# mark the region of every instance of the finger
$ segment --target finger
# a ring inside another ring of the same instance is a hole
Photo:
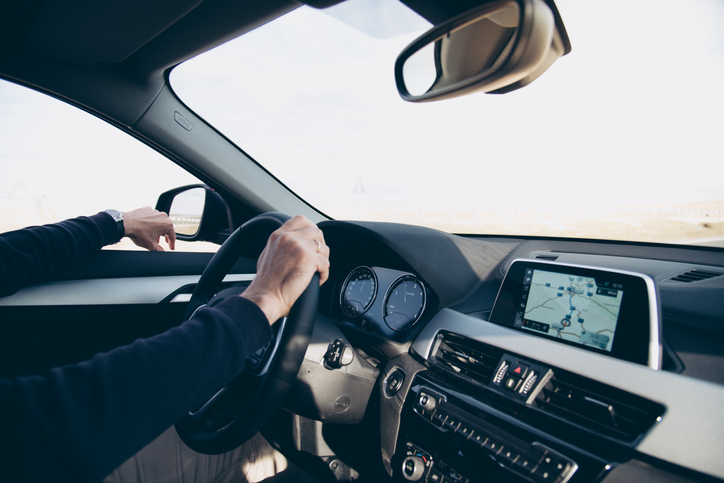
[[[149,239],[148,242],[147,247],[149,251],[164,251],[163,247],[158,243],[160,238],[155,240],[153,239]]]
[[[301,239],[308,240],[316,240],[320,241],[321,245],[325,245],[324,233],[315,225],[305,227],[297,230],[293,232],[295,236]],[[317,246],[315,242],[312,245],[315,251]]]
[[[327,256],[318,256],[317,259],[317,273],[319,273],[319,286],[323,285],[329,277],[329,270],[330,264]]]
[[[329,270],[327,265],[327,269],[318,272],[319,274],[319,286],[321,286],[328,280],[329,276]]]
[[[316,225],[308,219],[302,215],[298,215],[285,222],[280,229],[284,231],[295,231],[303,229],[309,227],[315,227]]]
[[[171,250],[175,250],[176,235],[174,230],[172,226],[169,231],[165,234],[166,241],[168,245]]]

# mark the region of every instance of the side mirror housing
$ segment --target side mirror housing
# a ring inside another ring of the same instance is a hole
[[[555,5],[541,0],[494,0],[435,26],[406,47],[398,57],[395,64],[395,75],[398,91],[404,100],[412,102],[423,102],[451,98],[479,91],[491,93],[503,93],[525,86],[537,78],[560,57],[570,52],[570,42]]]
[[[232,231],[232,225],[227,204],[219,194],[206,185],[200,184],[196,185],[188,185],[170,190],[160,195],[156,205],[156,209],[167,213],[173,223],[177,239],[187,241],[204,241],[219,244],[223,243]]]

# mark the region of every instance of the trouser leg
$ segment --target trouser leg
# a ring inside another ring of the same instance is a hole
[[[286,470],[288,465],[286,459],[277,451],[258,433],[253,438],[234,450],[220,455],[205,455],[194,452],[181,441],[173,427],[172,427],[124,463],[105,479],[103,483],[255,483],[271,477]]]

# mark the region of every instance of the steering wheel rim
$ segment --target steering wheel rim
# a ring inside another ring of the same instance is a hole
[[[310,283],[291,309],[290,314],[274,324],[275,335],[265,357],[266,362],[257,370],[252,370],[248,367],[226,386],[221,389],[200,408],[191,412],[174,425],[183,442],[196,452],[207,454],[220,454],[232,450],[253,437],[276,411],[294,382],[300,367],[313,330],[319,291],[319,275],[315,274]],[[239,228],[227,239],[208,264],[196,287],[188,304],[185,319],[189,319],[197,309],[207,304],[214,296],[225,276],[233,266],[247,241],[263,235],[268,236],[291,217],[281,213],[265,213],[250,220]]]

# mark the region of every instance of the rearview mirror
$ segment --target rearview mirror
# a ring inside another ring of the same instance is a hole
[[[497,0],[485,4],[436,26],[411,43],[399,56],[395,65],[395,74],[398,91],[404,100],[418,102],[446,99],[479,91],[491,93],[501,93],[516,89],[528,84],[543,73],[560,57],[570,52],[570,44],[564,26],[552,1],[548,4],[542,0]]]

